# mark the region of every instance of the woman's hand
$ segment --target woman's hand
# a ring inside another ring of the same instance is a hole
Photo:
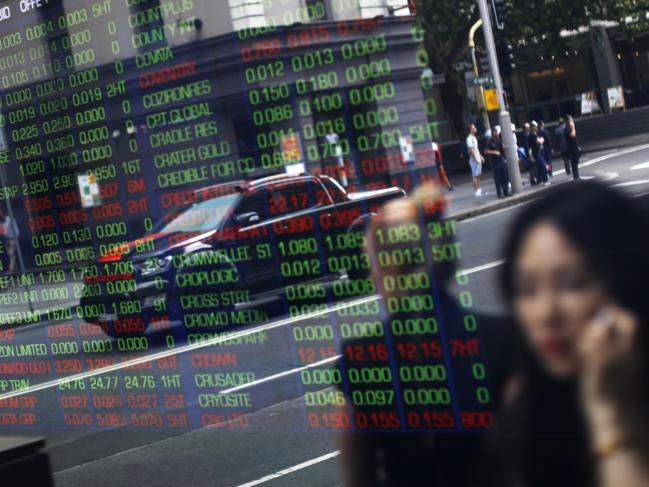
[[[581,383],[582,402],[591,429],[595,450],[616,443],[628,441],[630,436],[636,435],[644,429],[645,417],[649,412],[644,411],[638,396],[643,385],[641,364],[643,359],[638,352],[636,345],[639,323],[637,317],[631,313],[616,306],[611,305],[598,314],[581,338],[579,352],[582,360]]]

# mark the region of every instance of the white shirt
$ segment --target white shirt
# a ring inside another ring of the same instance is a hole
[[[476,136],[472,134],[467,135],[466,143],[467,149],[469,153],[470,160],[476,163],[480,163],[481,159],[479,155],[478,142]]]
[[[325,139],[327,143],[332,144],[337,144],[340,142],[340,138],[338,134],[332,132],[325,135]]]

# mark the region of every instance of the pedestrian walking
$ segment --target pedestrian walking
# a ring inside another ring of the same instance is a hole
[[[484,158],[480,153],[477,137],[476,138],[477,130],[476,125],[472,124],[469,127],[469,132],[466,141],[466,145],[469,156],[469,160],[475,193],[475,197],[481,197],[486,196],[486,192],[482,190],[481,185],[482,166],[484,162]]]
[[[545,127],[544,123],[542,120],[538,122],[539,128],[538,132],[540,136],[542,136],[544,140],[543,147],[544,156],[546,164],[548,175],[551,179],[553,177],[552,158],[553,150],[552,143],[550,135],[548,131]]]
[[[504,150],[500,135],[500,127],[496,126],[491,132],[491,138],[486,142],[485,154],[488,158],[492,168],[494,176],[494,181],[496,188],[497,198],[503,198],[506,196],[510,196],[508,185],[507,169],[504,154]]]
[[[573,117],[570,115],[566,115],[566,130],[567,152],[571,167],[573,179],[576,180],[580,179],[578,169],[580,158],[580,149],[577,137],[577,133],[575,123]]]
[[[531,121],[531,130],[529,138],[529,151],[530,155],[533,160],[531,166],[536,170],[536,180],[538,184],[550,185],[548,178],[547,167],[544,154],[544,146],[545,140],[538,132],[538,125],[536,121]]]
[[[554,132],[558,147],[559,151],[561,154],[564,165],[565,170],[567,175],[571,175],[570,158],[569,160],[568,154],[566,134],[566,125],[564,117],[559,117],[558,125]]]
[[[432,142],[432,147],[433,155],[437,169],[438,179],[440,183],[446,186],[449,191],[453,191],[453,187],[449,180],[445,165],[440,143]]]

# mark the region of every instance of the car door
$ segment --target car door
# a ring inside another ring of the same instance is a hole
[[[277,286],[278,275],[275,268],[273,250],[268,240],[269,236],[269,222],[270,216],[268,204],[270,195],[267,189],[262,187],[245,193],[232,216],[233,239],[228,244],[230,256],[241,259],[237,264],[239,271],[239,287],[249,292],[252,301],[258,299],[270,290]]]

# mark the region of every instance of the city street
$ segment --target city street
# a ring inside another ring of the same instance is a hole
[[[296,321],[285,320],[262,326],[269,339],[249,352],[240,352],[239,360],[255,373],[256,381],[241,388],[252,394],[263,407],[250,415],[250,426],[242,431],[223,431],[213,427],[178,434],[173,432],[148,432],[128,430],[94,431],[54,428],[43,421],[32,429],[15,429],[16,434],[32,434],[46,437],[57,487],[86,486],[91,478],[94,486],[135,486],[160,485],[160,478],[167,485],[194,485],[236,487],[259,485],[276,486],[337,486],[341,484],[335,435],[329,432],[300,432],[300,422],[295,419],[303,412],[298,388],[293,385],[300,366],[286,344],[285,333]],[[503,312],[496,277],[501,262],[500,249],[509,222],[519,206],[495,210],[473,218],[464,219],[459,225],[459,239],[462,246],[462,267],[470,277],[470,288],[479,312],[498,314]],[[582,161],[582,176],[587,179],[596,177],[635,195],[649,194],[649,144],[591,153]],[[469,182],[457,183],[452,211],[458,214],[477,205],[495,204],[490,173],[485,173],[485,187],[492,195],[483,201],[474,200]],[[32,385],[41,403],[50,404],[53,416],[59,409],[56,381],[50,384]],[[14,343],[30,344],[30,333],[45,323],[17,329]],[[561,161],[556,157],[554,184],[565,184],[570,180],[560,169]],[[182,360],[182,349],[171,351]],[[156,353],[163,349],[146,352]]]

